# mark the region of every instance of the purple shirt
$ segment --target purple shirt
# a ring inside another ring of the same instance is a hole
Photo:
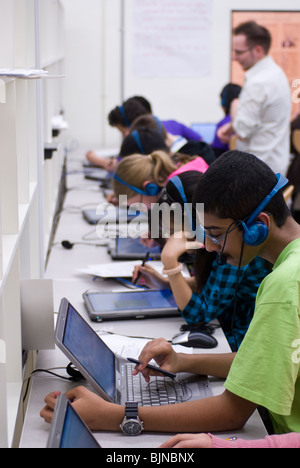
[[[190,128],[181,123],[174,120],[167,120],[162,122],[167,132],[172,134],[173,135],[178,135],[182,136],[188,140],[200,141],[202,138],[199,134]]]
[[[221,142],[217,136],[217,132],[220,127],[225,124],[231,121],[231,116],[229,115],[227,115],[217,124],[215,136],[213,141],[211,144],[212,147],[215,148],[221,149],[228,152],[229,148],[228,144],[224,143]]]

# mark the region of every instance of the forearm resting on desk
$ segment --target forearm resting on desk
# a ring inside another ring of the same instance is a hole
[[[178,432],[200,432],[236,430],[242,428],[256,408],[255,404],[241,398],[226,390],[221,395],[183,403],[158,407],[139,407],[139,416],[144,422],[144,427],[146,431]]]

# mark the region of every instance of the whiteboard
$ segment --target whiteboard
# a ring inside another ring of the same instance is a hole
[[[204,121],[208,122],[215,121],[216,116],[222,115],[219,102],[219,92],[223,84],[227,83],[229,75],[228,67],[224,68],[224,78],[219,77],[221,85],[213,89],[214,100],[210,109],[206,110],[205,120],[199,116],[203,110],[201,104],[206,93],[207,86],[212,86],[211,80],[213,64],[212,58],[213,54],[213,12],[214,0],[125,0],[123,12],[123,95],[124,99],[140,94],[150,100],[153,108],[153,113],[163,120],[175,119],[188,125],[197,122]]]

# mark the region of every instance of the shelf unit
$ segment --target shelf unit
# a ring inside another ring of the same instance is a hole
[[[56,115],[64,108],[63,97],[63,79],[42,78],[36,79],[5,78],[0,77],[0,335],[0,448],[17,446],[25,412],[25,404],[22,397],[22,385],[24,377],[29,374],[34,362],[36,351],[30,350],[25,361],[22,345],[22,327],[20,282],[24,279],[43,278],[47,252],[64,160],[63,133],[56,137],[56,142],[59,149],[53,153],[51,159],[44,160],[44,144],[53,142],[51,120]],[[64,75],[64,49],[63,45],[64,19],[64,10],[59,0],[0,0],[0,32],[2,43],[6,45],[0,49],[0,69],[42,69],[48,71],[48,75]]]

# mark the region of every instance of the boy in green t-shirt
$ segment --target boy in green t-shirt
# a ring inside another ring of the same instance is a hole
[[[150,370],[145,367],[153,357],[162,368],[176,373],[182,371],[210,375],[225,378],[225,391],[220,395],[200,400],[159,407],[138,407],[138,413],[146,431],[185,432],[230,431],[242,427],[258,406],[264,406],[269,410],[275,432],[300,432],[300,246],[300,227],[291,216],[283,197],[281,190],[287,182],[284,177],[277,177],[267,165],[254,156],[236,150],[224,154],[213,163],[202,177],[195,191],[194,203],[204,203],[205,248],[218,253],[220,262],[244,266],[259,255],[273,264],[273,270],[263,281],[258,291],[255,312],[248,331],[237,353],[219,354],[192,354],[176,353],[165,339],[154,340],[146,345],[139,358],[142,364],[136,368],[135,373],[142,372],[148,381]],[[124,406],[105,401],[85,388],[79,387],[66,393],[90,428],[96,430],[119,430],[125,413]],[[185,240],[174,236],[162,253],[164,269],[176,275],[177,259],[187,249]],[[46,406],[40,413],[47,422],[51,421],[57,393],[53,392],[46,397]]]

